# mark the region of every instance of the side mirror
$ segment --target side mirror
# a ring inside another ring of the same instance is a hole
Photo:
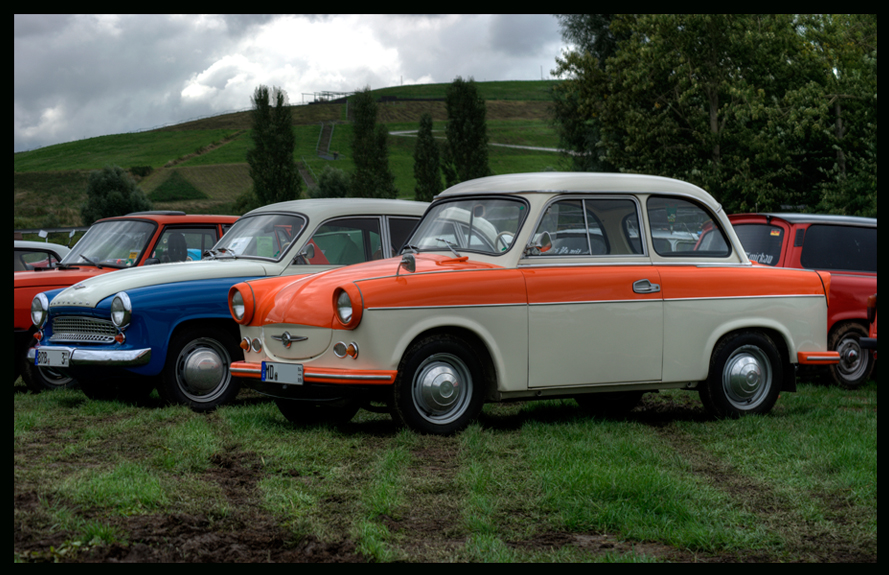
[[[153,265],[161,263],[159,258],[150,258],[146,259],[143,265]]]
[[[310,264],[310,260],[315,257],[315,245],[312,243],[308,243],[301,252],[298,253],[294,260],[295,263],[300,263],[296,261],[300,258],[304,259],[305,264]]]
[[[524,254],[526,256],[538,256],[549,251],[552,247],[552,239],[549,232],[544,231],[535,238],[526,248]]]
[[[396,270],[396,277],[398,277],[402,267],[411,273],[415,272],[416,266],[416,262],[414,254],[404,254]]]

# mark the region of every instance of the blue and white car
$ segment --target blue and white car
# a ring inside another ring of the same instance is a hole
[[[351,198],[339,199],[298,200],[261,207],[241,217],[202,260],[129,269],[89,279],[68,288],[40,293],[33,300],[32,317],[39,334],[38,343],[27,352],[36,366],[53,368],[76,378],[91,399],[119,397],[135,400],[145,397],[156,387],[165,402],[189,405],[195,411],[209,411],[237,396],[241,381],[230,374],[230,363],[243,358],[238,328],[228,309],[228,291],[232,285],[250,279],[279,276],[292,281],[298,274],[312,274],[335,267],[395,256],[427,207],[425,202]]]

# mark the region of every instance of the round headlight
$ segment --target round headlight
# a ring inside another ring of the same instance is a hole
[[[352,318],[352,303],[348,294],[344,291],[340,291],[340,292],[336,299],[336,312],[340,321],[344,324],[349,324]]]
[[[33,324],[37,326],[38,329],[42,328],[46,321],[48,316],[48,306],[49,308],[48,298],[43,293],[39,293],[32,299],[31,312],[31,317]]]
[[[240,291],[233,290],[230,301],[231,310],[232,314],[237,321],[241,321],[244,317],[245,311],[244,299]]]
[[[255,297],[252,292],[252,288],[247,282],[236,284],[229,289],[228,298],[229,310],[234,320],[238,323],[244,325],[249,325],[253,318],[255,306]]]
[[[126,292],[120,292],[115,295],[111,305],[111,319],[113,324],[117,327],[122,329],[128,326],[130,323],[132,312],[132,308],[130,300]]]

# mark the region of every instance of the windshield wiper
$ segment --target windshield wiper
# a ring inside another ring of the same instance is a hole
[[[86,256],[82,254],[79,257],[86,261],[88,263],[95,266],[99,269],[103,269],[102,265],[95,262],[90,259]]]
[[[455,244],[443,238],[435,238],[437,242],[438,241],[445,243],[446,245],[454,255],[454,256],[458,258],[461,257],[459,253],[454,249]]]
[[[403,247],[402,252],[403,252],[405,248],[409,249],[414,253],[416,254],[420,252],[419,247],[412,244],[406,243]]]

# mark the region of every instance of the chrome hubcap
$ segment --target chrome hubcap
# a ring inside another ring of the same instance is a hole
[[[177,364],[177,377],[182,392],[191,399],[197,401],[210,401],[223,392],[230,378],[228,367],[231,363],[228,354],[224,348],[214,340],[201,338],[190,343],[180,354]]]
[[[772,384],[771,364],[763,351],[755,346],[742,346],[731,355],[725,365],[722,376],[723,386],[728,401],[735,407],[742,409],[750,409],[757,406],[765,397]]]
[[[841,340],[837,347],[840,357],[840,361],[836,368],[843,377],[852,380],[859,378],[864,372],[867,367],[867,361],[862,361],[860,344],[858,340],[854,338],[846,338]]]
[[[420,365],[412,383],[412,397],[415,405],[424,419],[437,424],[446,424],[460,417],[467,409],[472,393],[472,380],[469,370],[463,361],[454,355],[441,353],[430,356]]]

